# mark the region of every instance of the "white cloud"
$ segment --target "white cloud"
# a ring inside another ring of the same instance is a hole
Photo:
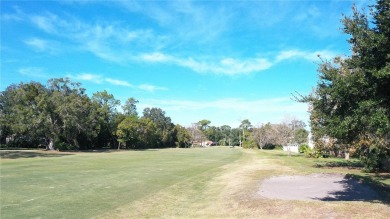
[[[229,57],[218,59],[213,59],[199,60],[191,57],[187,58],[177,57],[159,52],[151,53],[145,53],[133,59],[153,63],[160,63],[173,64],[190,69],[195,72],[201,73],[205,73],[227,75],[233,76],[234,75],[250,74],[260,72],[268,69],[282,61],[296,59],[302,59],[310,61],[318,61],[320,60],[318,56],[325,59],[330,59],[336,56],[335,52],[327,50],[317,51],[307,51],[295,49],[293,50],[287,50],[281,51],[273,58],[233,58]]]
[[[45,16],[33,16],[31,17],[31,21],[39,28],[44,31],[48,33],[57,33],[57,30],[58,20],[56,16],[52,14],[49,14]]]
[[[112,85],[119,86],[127,87],[131,88],[145,91],[149,92],[153,92],[157,90],[168,90],[168,88],[164,87],[157,86],[149,84],[143,84],[135,86],[128,82],[124,80],[120,80],[111,78],[104,77],[100,75],[97,74],[85,73],[75,75],[69,74],[66,76],[70,78],[76,80],[87,81],[98,84],[103,84],[101,83],[106,82]],[[27,72],[28,68],[27,70],[24,70],[24,72]]]
[[[211,53],[202,57],[196,56],[190,52],[184,55],[180,55],[162,52],[169,37],[154,34],[152,30],[144,29],[140,29],[132,30],[116,24],[112,24],[97,23],[91,24],[85,23],[75,18],[62,19],[52,14],[32,16],[31,21],[39,28],[47,33],[68,39],[76,43],[81,48],[90,52],[101,59],[122,64],[127,64],[133,62],[144,62],[160,64],[169,64],[186,68],[198,73],[226,75],[232,76],[246,74],[252,74],[267,70],[282,61],[296,59],[302,59],[310,61],[319,61],[318,55],[325,59],[328,59],[335,56],[334,52],[328,50],[308,51],[296,49],[280,51],[276,56],[262,55],[249,57],[225,56],[223,57],[219,56],[213,57]],[[200,7],[196,7],[191,4],[184,3],[176,6],[169,6],[174,8],[176,14],[185,14],[192,23],[199,24],[207,23],[204,9]],[[28,40],[25,43],[41,51],[48,50],[49,46],[49,42],[36,38]],[[156,12],[149,12],[159,16],[157,20],[162,22],[168,18],[161,19],[162,14],[166,14],[165,10],[160,14]],[[311,13],[313,17],[317,12],[313,9]],[[175,22],[168,19],[167,23]],[[219,23],[214,18],[212,22]],[[198,25],[194,29],[204,26]],[[207,29],[213,29],[212,26]],[[199,20],[195,19],[199,16]]]
[[[213,60],[203,61],[197,60],[191,57],[187,58],[176,57],[159,52],[154,53],[143,54],[135,58],[145,62],[173,64],[183,67],[191,69],[193,71],[200,73],[206,73],[217,74],[232,75],[247,74],[257,72],[268,69],[272,66],[272,63],[266,59],[262,58],[237,59],[233,58],[224,58],[217,60]]]
[[[282,51],[276,56],[275,63],[280,62],[285,60],[294,59],[305,59],[311,61],[316,61],[320,60],[319,56],[322,58],[326,59],[330,59],[336,57],[337,53],[328,50],[316,51],[313,52],[300,50],[294,49],[296,50],[288,50]]]
[[[48,46],[47,45],[47,41],[40,39],[36,38],[33,38],[23,41],[28,45],[37,49],[41,51],[46,50]]]
[[[1,20],[4,21],[10,21],[10,22],[14,21],[19,22],[24,20],[26,16],[24,12],[17,6],[13,6],[12,8],[13,8],[15,12],[13,13],[2,13],[1,16]]]
[[[38,38],[31,38],[26,40],[25,39],[24,43],[34,49],[35,51],[40,52],[46,52],[50,54],[57,54],[59,51],[58,44],[55,42]]]
[[[165,54],[159,52],[155,52],[153,53],[146,53],[139,56],[140,59],[144,61],[151,62],[170,62],[175,60],[174,58]]]
[[[207,42],[217,40],[220,35],[228,30],[229,25],[231,25],[231,14],[234,12],[228,7],[221,5],[218,7],[206,7],[191,1],[185,1],[165,2],[162,4],[158,2],[149,2],[149,4],[143,4],[143,7],[139,7],[137,10],[155,21],[157,24],[171,32],[171,37],[175,37],[175,44],[186,42],[201,44]]]
[[[161,87],[148,84],[142,84],[137,87],[140,89],[146,91],[153,92],[157,90],[169,90],[165,87]]]
[[[105,78],[105,81],[113,85],[121,86],[130,87],[134,87],[134,86],[126,81],[120,80],[109,78]]]
[[[19,73],[25,76],[26,76],[37,78],[49,78],[50,76],[44,72],[45,71],[41,68],[33,67],[25,67],[27,68],[23,68],[19,69]]]
[[[184,60],[177,60],[178,64],[184,67],[187,67],[191,69],[196,72],[205,73],[212,73],[229,75],[233,75],[246,74],[253,73],[265,70],[271,67],[273,64],[266,59],[259,58],[243,59],[225,58],[218,61],[220,62],[203,62],[197,61],[191,58]]]
[[[103,80],[101,75],[94,74],[88,73],[80,73],[82,74],[74,75],[68,75],[68,77],[73,79],[78,80],[89,81],[94,83],[101,84]]]

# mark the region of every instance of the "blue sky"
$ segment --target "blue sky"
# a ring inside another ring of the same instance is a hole
[[[6,1],[1,1],[1,91],[13,83],[36,81],[44,83],[51,77],[68,77],[83,84],[89,95],[98,91],[106,90],[124,103],[127,98],[133,97],[139,101],[138,108],[141,114],[144,107],[160,107],[177,123],[187,126],[202,119],[209,119],[212,125],[229,125],[236,128],[242,119],[249,119],[253,125],[269,122],[278,123],[287,118],[296,118],[308,122],[308,105],[292,101],[292,93],[309,94],[317,80],[318,54],[324,59],[350,54],[348,36],[342,33],[340,20],[343,14],[350,15],[353,2],[360,8],[374,2],[358,1],[306,1],[290,0],[278,1],[246,0],[162,1]]]

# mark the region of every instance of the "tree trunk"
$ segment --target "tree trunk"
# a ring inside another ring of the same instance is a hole
[[[47,147],[46,148],[46,149],[51,150],[55,150],[55,148],[54,143],[52,138],[49,139],[50,141]]]

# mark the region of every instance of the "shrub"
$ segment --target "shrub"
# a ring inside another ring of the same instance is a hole
[[[311,152],[311,148],[306,144],[301,144],[298,149],[299,153],[304,153]]]
[[[247,140],[249,141],[244,141],[243,144],[243,148],[251,149],[256,148],[257,148],[257,144],[256,142],[252,140]]]
[[[59,142],[55,145],[56,149],[57,149],[61,151],[77,150],[78,150],[78,147],[64,142]]]
[[[311,158],[319,158],[321,156],[321,152],[318,150],[314,149],[314,150],[307,151],[305,152],[305,156]]]
[[[263,149],[267,150],[271,150],[275,149],[276,145],[269,143],[267,145],[266,143],[263,147]]]

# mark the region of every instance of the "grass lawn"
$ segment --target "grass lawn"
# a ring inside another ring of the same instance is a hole
[[[363,173],[358,169],[343,165],[339,167],[328,167],[325,162],[338,160],[324,159],[308,159],[301,156],[288,156],[282,151],[272,151],[245,150],[238,148],[216,147],[204,149],[170,149],[135,151],[112,151],[71,153],[32,151],[1,151],[0,175],[1,185],[1,218],[240,218],[289,218],[293,217],[330,218],[387,218],[390,212],[389,199],[390,178],[388,174],[375,175]],[[311,201],[288,201],[261,198],[257,194],[262,180],[271,176],[318,173],[326,172],[345,173],[362,180],[381,190],[381,201],[337,201],[333,202]]]

